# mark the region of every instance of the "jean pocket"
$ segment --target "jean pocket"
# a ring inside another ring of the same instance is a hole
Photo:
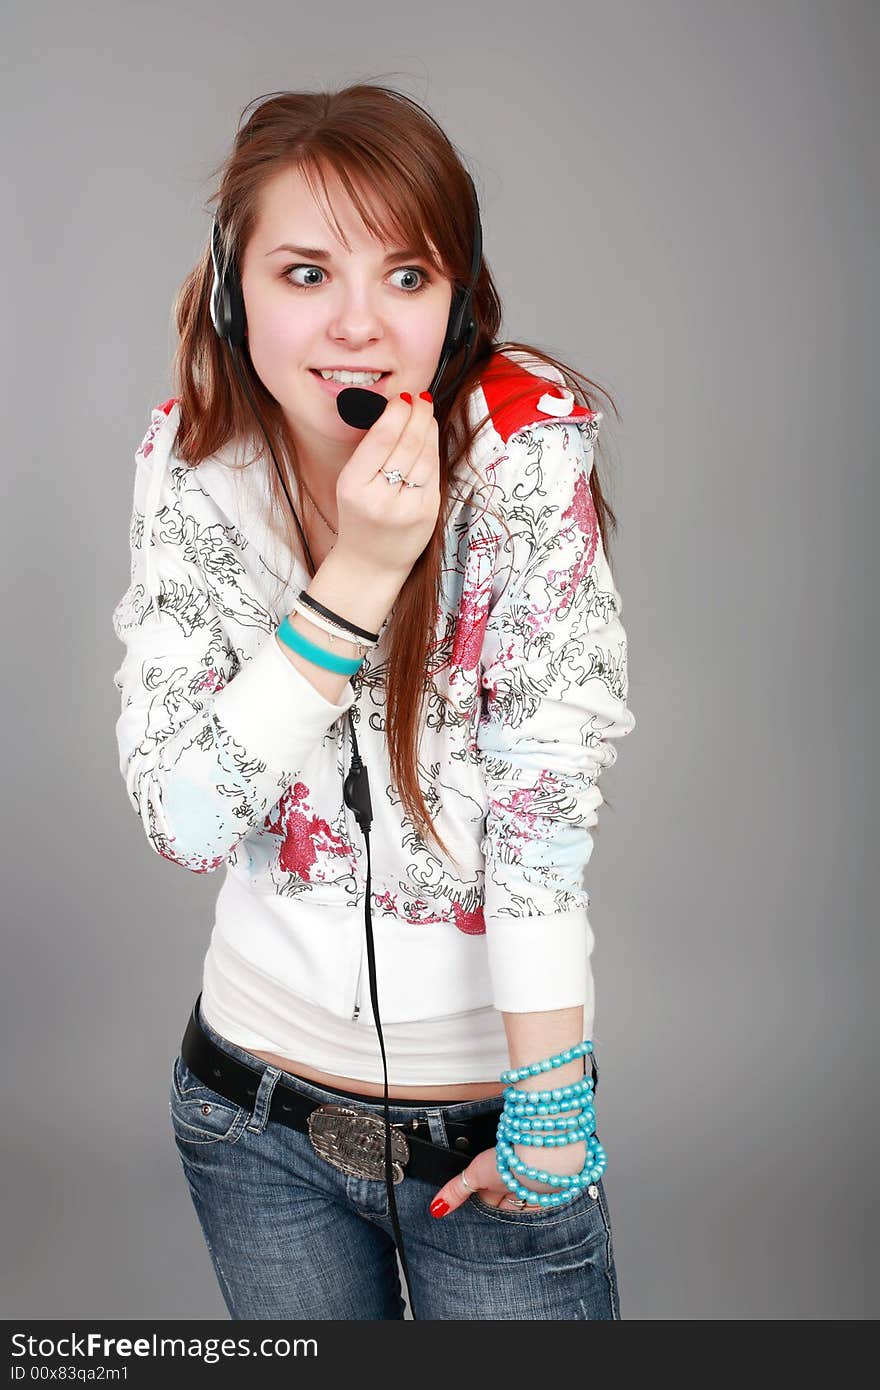
[[[187,1066],[179,1053],[173,1065],[169,1099],[169,1110],[176,1140],[183,1144],[204,1145],[220,1142],[234,1143],[241,1135],[248,1118],[246,1109],[205,1085]]]
[[[498,1221],[515,1224],[556,1224],[580,1216],[585,1206],[595,1209],[599,1207],[598,1196],[591,1195],[598,1192],[597,1184],[590,1184],[590,1188],[582,1187],[574,1198],[560,1206],[544,1206],[538,1205],[521,1208],[512,1206],[506,1200],[499,1208],[486,1202],[477,1194],[472,1194],[467,1203],[479,1214]]]

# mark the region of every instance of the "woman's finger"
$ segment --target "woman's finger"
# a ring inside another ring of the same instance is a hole
[[[387,480],[384,476],[385,470],[398,469],[404,479],[421,487],[434,483],[439,487],[439,424],[429,407],[424,407],[429,411],[422,435],[414,434],[402,439],[381,469],[377,469],[372,480],[374,484],[383,483],[387,489]],[[397,494],[404,492],[402,483]]]
[[[457,1174],[438,1191],[430,1205],[431,1214],[439,1218],[451,1212],[465,1203],[472,1194],[479,1193],[481,1200],[495,1206],[508,1192],[498,1173],[496,1159],[496,1148],[482,1151],[463,1171]]]
[[[443,1217],[463,1204],[478,1188],[472,1174],[468,1177],[468,1170],[464,1170],[441,1188],[429,1206],[432,1216],[438,1218]]]

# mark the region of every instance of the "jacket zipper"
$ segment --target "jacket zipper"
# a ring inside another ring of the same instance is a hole
[[[363,958],[365,947],[365,942],[362,946],[355,989],[355,1005],[352,1019],[357,1020],[360,1013],[360,985],[363,972]]]
[[[363,970],[363,958],[366,941],[363,941],[359,961],[354,994],[354,1008],[351,1017],[353,1021],[357,1021],[360,1014],[360,986]],[[344,803],[346,827],[351,837],[352,831],[352,822],[357,822],[354,814]],[[343,741],[346,735],[342,732]],[[343,728],[342,722],[339,729]]]

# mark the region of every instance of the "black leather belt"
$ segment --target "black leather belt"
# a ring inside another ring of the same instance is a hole
[[[343,1095],[333,1104],[314,1101],[284,1083],[282,1076],[273,1089],[268,1119],[308,1134],[317,1154],[344,1172],[356,1176],[385,1180],[385,1126],[383,1110],[373,1113]],[[499,1093],[497,1108],[465,1121],[444,1120],[450,1148],[432,1143],[426,1118],[392,1122],[392,1158],[395,1184],[408,1174],[440,1186],[465,1168],[478,1153],[496,1146],[498,1118],[504,1102]],[[203,1084],[246,1110],[252,1110],[265,1067],[257,1070],[224,1052],[203,1030],[198,1019],[199,994],[179,1049],[186,1065]],[[456,1103],[423,1101],[424,1108]],[[382,1105],[381,1096],[369,1103]],[[389,1108],[394,1106],[394,1098],[389,1096]]]

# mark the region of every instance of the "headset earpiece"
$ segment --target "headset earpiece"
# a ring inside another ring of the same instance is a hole
[[[223,259],[222,236],[219,222],[215,214],[212,227],[211,248],[214,278],[210,302],[212,323],[219,337],[234,347],[240,347],[246,335],[246,317],[242,289],[234,257],[222,271]]]

